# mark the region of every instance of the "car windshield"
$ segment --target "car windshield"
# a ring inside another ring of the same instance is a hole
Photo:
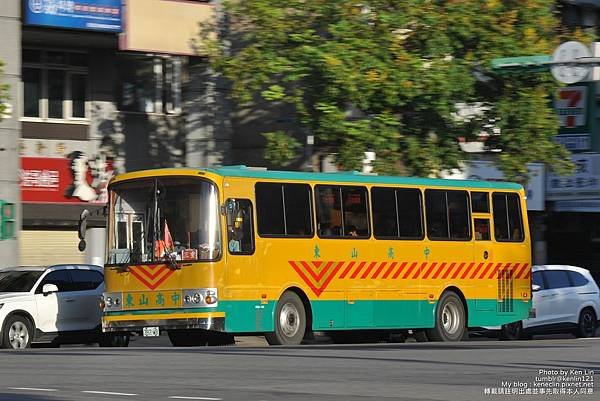
[[[155,178],[134,180],[115,184],[110,189],[110,203],[109,234],[107,258],[107,264],[118,264],[156,262],[171,260],[215,260],[220,256],[221,248],[219,221],[219,205],[217,188],[214,184],[204,179],[180,177],[159,177]]]
[[[0,271],[0,293],[5,292],[29,292],[44,271],[22,271],[8,270],[6,271]]]

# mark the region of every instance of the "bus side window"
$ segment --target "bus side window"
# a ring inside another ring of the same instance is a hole
[[[229,199],[226,201],[227,213],[227,239],[228,249],[230,254],[254,254],[254,238],[253,227],[252,204],[250,200],[244,199]]]
[[[523,222],[521,212],[519,194],[507,193],[494,193],[492,197],[494,222],[495,241],[509,241],[520,242],[524,240]]]
[[[490,231],[490,223],[489,219],[477,218],[474,221],[475,240],[491,240]]]

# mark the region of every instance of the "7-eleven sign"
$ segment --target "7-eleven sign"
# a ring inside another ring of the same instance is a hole
[[[587,91],[587,87],[583,86],[571,86],[559,89],[559,92],[555,104],[556,111],[560,121],[560,126],[566,128],[573,128],[587,125],[586,124],[586,113]]]

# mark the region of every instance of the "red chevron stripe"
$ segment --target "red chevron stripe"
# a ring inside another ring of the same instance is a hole
[[[428,264],[427,262],[423,262],[419,268],[415,273],[412,278],[412,279],[416,279],[424,269],[427,265]]]
[[[151,290],[153,290],[159,287],[174,271],[169,269],[164,265],[161,266],[165,268],[159,271],[165,273],[157,281],[151,282],[147,280],[148,276],[144,277],[140,272],[144,272],[145,271],[139,267],[141,266],[130,266],[129,272],[148,288]]]
[[[528,276],[526,273],[524,276],[524,273],[529,269],[527,269],[529,265],[528,263],[525,263],[522,267],[519,272],[516,276],[515,279],[527,278]]]
[[[480,270],[484,264],[485,263],[480,263],[476,269],[474,271],[470,277],[470,279],[473,279],[477,274]]]
[[[320,272],[318,276],[318,281],[322,281],[321,280],[333,264],[334,263],[333,261],[329,261],[326,265]],[[314,266],[315,263],[316,262],[312,262]],[[319,264],[320,266],[320,263]]]
[[[370,266],[367,269],[363,274],[361,277],[361,279],[365,279],[369,274],[373,268],[377,263],[378,262],[371,262]]]
[[[303,280],[311,289],[318,298],[326,288],[342,266],[343,266],[344,262],[338,262],[334,269],[330,271],[325,280],[318,288],[316,283],[310,280],[310,276],[307,276],[301,267],[294,261],[287,261],[294,269]],[[324,267],[324,271],[328,271],[330,266],[335,262],[328,262],[328,264]],[[305,267],[306,267],[305,263],[301,262],[299,263]],[[320,275],[321,279],[324,275]]]
[[[495,267],[491,269],[490,273],[489,274],[487,277],[487,279],[491,279],[497,276],[497,274],[502,266],[502,263],[497,263]]]
[[[335,276],[341,267],[343,266],[344,262],[339,262],[328,277],[327,278],[320,288],[318,293],[317,296],[320,296],[321,292],[325,290],[331,281]]]
[[[377,269],[372,277],[372,279],[376,279],[380,273],[387,264],[387,262],[381,262],[379,268]]]
[[[483,279],[486,275],[489,270],[493,265],[493,263],[488,263],[488,264],[481,274],[480,274],[478,278],[481,279]]]
[[[398,269],[392,278],[393,279],[397,279],[404,268],[407,264],[409,262],[403,262],[399,267]]]
[[[382,279],[386,279],[397,264],[397,262],[392,262],[390,266],[386,271],[387,272],[383,275]],[[406,264],[406,262],[403,263]]]
[[[461,263],[456,271],[452,276],[452,279],[456,279],[458,276],[461,270],[465,265],[466,263],[462,262],[464,263]],[[470,264],[473,265],[473,263]]]
[[[433,262],[430,267],[427,271],[423,277],[423,279],[426,279],[437,264],[437,262]]]
[[[499,279],[501,278],[502,272],[503,271],[509,272],[511,271],[510,268],[511,264],[510,263],[506,263],[503,267],[499,268],[496,269],[496,278]],[[488,278],[493,278],[491,274]]]
[[[432,278],[435,279],[439,278],[438,277],[442,272],[445,268],[446,267],[446,263],[445,262],[440,265],[440,266],[436,271]]]
[[[403,276],[402,278],[405,279],[409,276],[413,269],[416,267],[417,263],[418,262],[413,262],[409,268]]]
[[[301,261],[300,263],[304,268],[312,277],[316,282],[320,281],[323,276],[332,264],[334,262],[328,262],[326,266],[319,271],[318,272],[318,274],[314,271],[312,267],[305,261]],[[313,266],[314,266],[318,269],[321,267],[322,262],[318,261],[316,262],[312,262]]]
[[[354,261],[350,261],[346,269],[344,271],[340,276],[339,279],[344,279],[349,272],[351,270],[355,263]]]
[[[151,266],[147,265],[139,265],[135,266],[132,266],[137,269],[139,274],[140,274],[151,280],[153,280],[157,278],[164,270],[165,269],[167,269],[166,265],[155,265]],[[146,270],[147,268],[151,268],[151,270],[153,270],[158,267],[160,268],[154,273],[152,273]]]
[[[365,262],[360,262],[358,267],[355,270],[351,276],[350,279],[352,279],[356,278],[358,274],[364,266],[367,263]]]
[[[319,291],[310,279],[304,273],[300,267],[296,265],[297,264],[293,261],[289,261],[289,262],[297,273],[303,280],[311,289],[317,296],[321,295]]]
[[[464,272],[461,277],[461,279],[465,279],[468,275],[471,270],[474,266],[475,264],[473,263],[472,262]]]
[[[451,263],[450,267],[447,269],[445,273],[442,277],[442,279],[446,279],[456,264],[457,263]]]

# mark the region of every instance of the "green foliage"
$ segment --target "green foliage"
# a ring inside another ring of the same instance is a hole
[[[359,168],[363,152],[369,149],[377,153],[376,170],[380,172],[398,172],[427,176],[455,166],[465,157],[458,145],[458,138],[474,139],[494,117],[502,131],[495,144],[502,150],[499,165],[509,178],[523,178],[525,163],[543,161],[561,173],[570,167],[565,150],[551,140],[559,125],[552,109],[552,97],[558,87],[548,73],[494,76],[489,67],[493,58],[551,53],[560,42],[558,20],[553,13],[554,0],[464,0],[444,1],[410,0],[262,0],[242,1],[232,0],[223,3],[228,25],[227,48],[207,42],[215,67],[231,80],[233,95],[241,102],[248,102],[258,94],[268,101],[293,104],[299,122],[314,134],[318,148],[336,152],[339,163],[348,169]],[[266,134],[268,141],[267,159],[284,166],[297,155],[301,145],[280,133]],[[485,111],[470,119],[456,118],[457,103],[475,103],[486,105]]]
[[[7,84],[0,84],[0,122],[5,116],[5,114],[7,106],[6,102],[9,98],[9,85]],[[0,63],[0,79],[3,75],[3,68],[4,64],[1,60]]]
[[[267,149],[265,153],[265,159],[276,165],[285,166],[289,165],[297,156],[298,151],[302,146],[295,138],[283,132],[278,131],[276,132],[271,132],[263,134],[267,140]]]

